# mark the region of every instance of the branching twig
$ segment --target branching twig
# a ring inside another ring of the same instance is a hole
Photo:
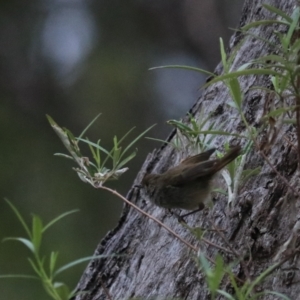
[[[130,206],[158,224],[165,229],[174,236],[195,252],[199,251],[199,249],[188,242],[181,237],[175,232],[163,223],[151,215],[147,213],[131,202],[119,193],[117,191],[113,190],[110,188],[102,185],[98,187],[104,190],[106,190],[115,195],[121,199],[125,202]]]

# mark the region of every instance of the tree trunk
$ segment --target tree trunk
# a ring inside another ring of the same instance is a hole
[[[294,125],[283,125],[270,150],[266,155],[274,167],[273,169],[254,147],[248,156],[245,168],[250,169],[261,167],[261,172],[240,187],[234,207],[229,207],[225,196],[217,195],[217,201],[212,209],[199,212],[186,218],[187,224],[191,227],[213,228],[213,224],[222,230],[227,242],[216,232],[210,231],[205,234],[206,239],[226,249],[234,249],[245,262],[237,264],[233,273],[243,280],[249,276],[254,279],[265,270],[293,250],[299,242],[297,238],[299,225],[299,202],[274,169],[287,179],[291,186],[298,190],[297,163],[297,152],[291,144],[296,144],[296,131]],[[177,298],[184,299],[210,299],[204,276],[197,266],[195,259],[196,253],[156,223],[126,205],[117,227],[106,235],[96,249],[95,254],[120,255],[90,262],[81,279],[77,288],[85,293],[76,296],[77,300],[115,299],[115,300],[132,298],[155,299]],[[209,124],[214,123],[214,128],[245,135],[247,131],[236,109],[228,105],[231,100],[227,89],[223,83],[217,83],[204,90],[202,96],[189,112],[197,119],[201,110],[207,115],[211,113]],[[218,252],[227,263],[239,260],[233,254],[222,250],[195,238],[187,228],[180,224],[175,216],[146,200],[138,188],[132,188],[126,196],[129,200],[170,227],[179,235],[214,260]],[[268,96],[265,91],[252,88],[256,86],[271,87],[270,76],[244,76],[239,79],[244,94],[243,109],[246,118],[250,125],[259,128]],[[300,299],[300,285],[292,283],[299,281],[298,259],[294,257],[276,269],[259,288],[281,292],[293,299]],[[231,69],[236,69],[244,63],[273,51],[268,44],[259,39],[236,32],[231,38],[228,53],[233,53],[241,40],[246,38],[238,49]],[[146,171],[160,173],[177,164],[182,158],[191,155],[187,150],[178,151],[166,143],[162,148],[149,155],[134,183],[139,184]],[[240,23],[241,27],[256,20],[273,19],[275,15],[262,7],[262,3],[269,4],[284,11],[287,15],[291,15],[296,6],[296,0],[246,0]],[[250,32],[276,44],[275,30],[287,30],[282,26],[269,25],[257,27]],[[218,136],[212,146],[222,148],[226,141],[232,142],[232,137]],[[222,65],[216,68],[216,74],[222,74]],[[169,142],[174,140],[175,130],[168,138]],[[270,295],[264,299],[279,299]],[[248,275],[242,265],[247,265]]]

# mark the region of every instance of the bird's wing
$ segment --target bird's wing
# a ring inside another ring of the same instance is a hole
[[[199,162],[202,162],[207,161],[210,157],[215,151],[217,149],[213,148],[201,153],[187,158],[180,163],[186,165],[201,163]]]
[[[182,168],[181,172],[178,172],[178,175],[173,177],[170,184],[175,186],[179,186],[196,180],[200,180],[202,176],[204,180],[208,180],[216,173],[224,167],[238,156],[240,155],[241,151],[241,147],[238,145],[232,149],[220,159],[209,160],[192,165],[187,164],[185,168]]]
[[[218,158],[217,160],[213,160],[207,161],[200,163],[197,164],[193,167],[186,168],[180,173],[176,176],[173,176],[172,180],[169,181],[169,185],[175,186],[179,186],[193,181],[201,177],[206,176],[208,180],[215,172],[215,165],[219,162]]]

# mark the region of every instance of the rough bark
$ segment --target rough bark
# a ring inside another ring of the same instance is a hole
[[[112,299],[127,299],[131,298],[160,299],[172,298],[193,299],[210,299],[203,274],[197,269],[194,258],[196,254],[158,225],[126,205],[117,227],[106,235],[97,248],[94,254],[122,254],[122,256],[113,256],[105,259],[93,261],[87,267],[78,285],[78,290],[87,292],[77,296],[77,300],[109,299],[108,292]],[[226,231],[224,235],[232,247],[242,255],[247,254],[246,260],[248,265],[249,274],[253,279],[269,266],[273,264],[298,245],[299,209],[299,202],[282,180],[258,153],[254,148],[247,158],[245,169],[261,166],[261,173],[250,180],[240,188],[235,206],[231,208],[227,207],[226,197],[217,195],[217,201],[212,209],[202,211],[185,219],[189,226],[211,228],[213,223]],[[215,127],[234,133],[246,134],[246,130],[236,110],[227,105],[230,100],[227,88],[219,82],[206,89],[190,112],[197,117],[201,108],[207,114],[213,112],[210,122],[215,122]],[[291,144],[297,144],[294,125],[282,127],[267,156],[278,172],[287,179],[294,188],[298,190],[297,163],[297,151]],[[144,199],[138,189],[132,188],[126,197],[138,206],[163,222],[192,244],[198,247],[210,257],[214,258],[218,252],[229,262],[235,257],[198,240],[170,214],[165,210],[155,206]],[[252,126],[259,127],[264,105],[267,97],[265,91],[250,89],[258,85],[271,87],[269,76],[246,76],[239,79],[244,93],[243,109],[247,120]],[[267,289],[281,292],[293,299],[300,299],[300,285],[294,283],[299,281],[298,258],[293,258],[279,268],[261,285],[261,289]],[[275,17],[262,7],[262,2],[272,5],[291,15],[297,1],[287,0],[267,1],[249,0],[245,3],[241,18],[240,27],[255,20],[270,19]],[[167,144],[160,149],[149,155],[134,183],[139,184],[146,170],[159,173],[178,163],[182,158],[182,154]],[[234,60],[233,69],[250,60],[274,51],[261,40],[248,36],[239,49]],[[280,29],[275,26],[261,26],[251,32],[276,43],[274,31]],[[214,243],[227,248],[223,240],[217,232],[210,232],[204,236]],[[243,37],[241,33],[235,33],[231,39],[228,52],[232,52]],[[221,136],[214,140],[214,146],[221,148],[226,140],[232,142],[232,138]],[[234,271],[240,278],[245,279],[244,269],[239,264]],[[284,243],[289,240],[293,241],[289,245],[290,249],[285,249]],[[217,75],[223,71],[220,64],[216,70]],[[169,136],[168,141],[172,141],[175,131]],[[279,299],[270,295],[264,299]],[[186,151],[185,156],[191,154]]]

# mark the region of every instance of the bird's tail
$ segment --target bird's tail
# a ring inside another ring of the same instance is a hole
[[[233,148],[229,150],[230,151],[223,156],[223,157],[218,160],[214,167],[214,171],[216,172],[222,169],[223,168],[237,157],[240,155],[242,150],[240,145],[238,145]]]

